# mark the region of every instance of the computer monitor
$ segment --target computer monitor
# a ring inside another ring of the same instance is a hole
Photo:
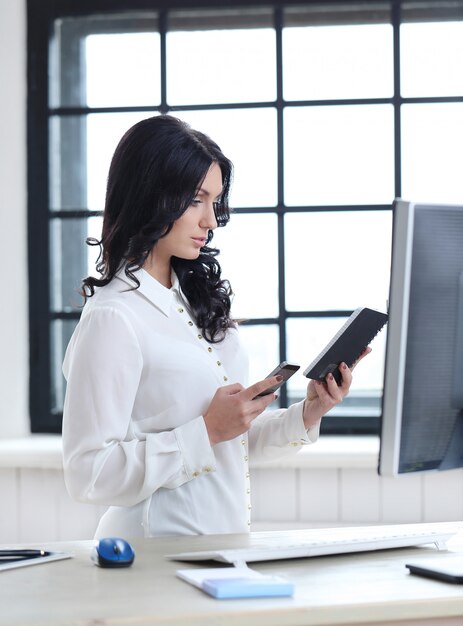
[[[394,201],[391,276],[389,296],[389,312],[381,424],[379,474],[391,476],[429,470],[442,470],[463,467],[463,206],[422,204],[398,199]]]

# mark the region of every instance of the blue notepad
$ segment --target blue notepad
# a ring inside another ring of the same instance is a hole
[[[294,589],[293,584],[279,577],[264,576],[261,578],[239,578],[217,579],[205,579],[202,584],[202,589],[211,595],[220,599],[243,598],[266,597],[283,597],[293,595]]]
[[[271,597],[285,597],[292,596],[294,592],[294,584],[279,576],[265,575],[248,568],[248,566],[240,567],[217,568],[177,570],[177,576],[202,590],[215,598],[220,599]]]

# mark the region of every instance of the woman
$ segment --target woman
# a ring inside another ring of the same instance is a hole
[[[250,492],[248,458],[269,459],[292,452],[317,439],[321,417],[347,394],[352,378],[350,369],[343,365],[341,387],[330,377],[325,384],[309,383],[307,399],[286,409],[263,412],[276,397],[272,393],[254,400],[255,396],[280,380],[275,376],[247,387],[247,362],[230,309],[231,287],[222,278],[215,250],[208,246],[215,228],[229,221],[228,199],[233,166],[211,139],[171,116],[156,116],[136,124],[124,136],[117,147],[110,167],[101,243],[102,254],[97,265],[101,278],[88,277],[83,281],[84,311],[67,349],[63,368],[67,383],[63,424],[64,469],[67,487],[72,496],[82,501],[110,505],[97,528],[96,537],[115,535],[130,537],[172,534],[237,533],[250,530]]]

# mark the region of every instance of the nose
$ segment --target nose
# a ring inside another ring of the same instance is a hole
[[[217,228],[218,224],[216,218],[214,208],[214,203],[208,201],[204,203],[204,211],[200,223],[201,227],[206,228],[209,230],[213,230]]]

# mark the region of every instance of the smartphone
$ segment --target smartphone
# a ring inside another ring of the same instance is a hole
[[[433,578],[450,583],[463,584],[463,565],[460,557],[456,558],[438,557],[433,559],[422,559],[415,562],[406,564],[405,567],[409,569],[410,573],[426,577]]]
[[[268,378],[279,375],[283,376],[283,380],[281,382],[274,385],[268,388],[259,394],[253,399],[267,395],[273,393],[281,387],[296,371],[300,369],[300,366],[296,364],[292,364],[284,361],[265,377]]]

